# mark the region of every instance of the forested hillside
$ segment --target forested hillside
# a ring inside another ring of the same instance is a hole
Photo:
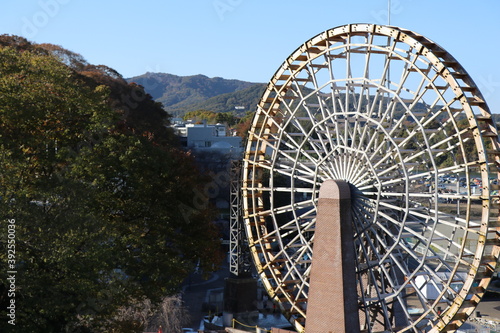
[[[213,78],[209,78],[203,75],[187,76],[179,76],[163,73],[147,73],[143,75],[127,79],[128,82],[134,82],[143,86],[148,93],[157,101],[163,104],[164,109],[174,116],[182,117],[187,112],[203,109],[215,112],[229,112],[233,111],[243,114],[245,111],[254,110],[265,87],[265,84],[254,83],[237,80],[229,80],[218,77]]]
[[[219,113],[231,112],[240,117],[244,116],[248,112],[254,112],[267,84],[262,84],[255,84],[245,89],[212,97],[204,101],[196,103],[190,104],[188,108],[189,111],[200,110],[208,110]]]

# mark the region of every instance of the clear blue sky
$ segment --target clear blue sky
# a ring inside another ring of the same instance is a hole
[[[350,23],[372,23],[387,24],[388,0],[197,0],[134,0],[3,0],[0,15],[0,33],[20,35],[38,43],[54,43],[81,54],[91,63],[108,65],[127,78],[147,72],[161,72],[183,75],[203,74],[211,77],[218,76],[256,82],[267,82],[288,55],[303,42],[326,29]],[[500,0],[392,0],[391,24],[409,29],[424,35],[438,43],[459,60],[479,86],[494,113],[500,112]]]

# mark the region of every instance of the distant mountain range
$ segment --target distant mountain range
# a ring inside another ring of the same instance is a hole
[[[184,76],[179,76],[163,73],[147,73],[145,74],[127,79],[128,82],[134,82],[143,86],[148,93],[158,102],[162,103],[166,111],[175,116],[181,116],[187,112],[199,110],[207,110],[215,112],[227,112],[234,111],[237,115],[242,115],[247,111],[254,111],[258,102],[265,88],[266,84],[249,82],[237,80],[230,80],[219,77],[210,78],[204,75]]]
[[[128,82],[134,82],[143,86],[148,93],[152,96],[154,100],[163,104],[165,110],[175,117],[181,117],[186,113],[191,111],[204,110],[216,112],[234,112],[237,116],[242,116],[249,111],[255,111],[258,103],[264,91],[267,84],[261,83],[255,83],[232,79],[226,79],[219,77],[210,78],[204,75],[184,76],[180,76],[164,73],[149,73],[127,79]],[[500,114],[492,114],[496,122],[500,121]],[[426,108],[422,105],[417,105],[417,108]]]

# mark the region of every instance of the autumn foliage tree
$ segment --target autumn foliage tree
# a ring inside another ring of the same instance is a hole
[[[207,179],[197,171],[193,159],[176,147],[174,135],[164,126],[169,118],[141,87],[127,84],[119,74],[104,66],[88,65],[81,56],[50,45],[34,45],[18,37],[0,36],[0,177],[0,227],[4,236],[8,219],[14,219],[16,227],[16,323],[23,332],[98,332],[113,328],[113,321],[119,310],[143,298],[158,304],[164,296],[176,294],[181,282],[198,262],[207,272],[218,264],[218,236],[211,222],[213,213],[208,205],[193,202],[193,191],[205,185]],[[9,301],[6,270],[0,271],[0,331],[6,331],[6,306]],[[0,238],[0,262],[6,262],[6,237]],[[188,215],[180,207],[193,207]]]

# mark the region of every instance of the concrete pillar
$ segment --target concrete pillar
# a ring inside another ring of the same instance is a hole
[[[355,268],[355,254],[353,242],[353,235],[351,213],[351,200],[349,184],[342,181],[327,180],[323,183],[320,190],[313,249],[313,259],[311,268],[306,321],[306,333],[359,333],[360,329],[358,309]]]

